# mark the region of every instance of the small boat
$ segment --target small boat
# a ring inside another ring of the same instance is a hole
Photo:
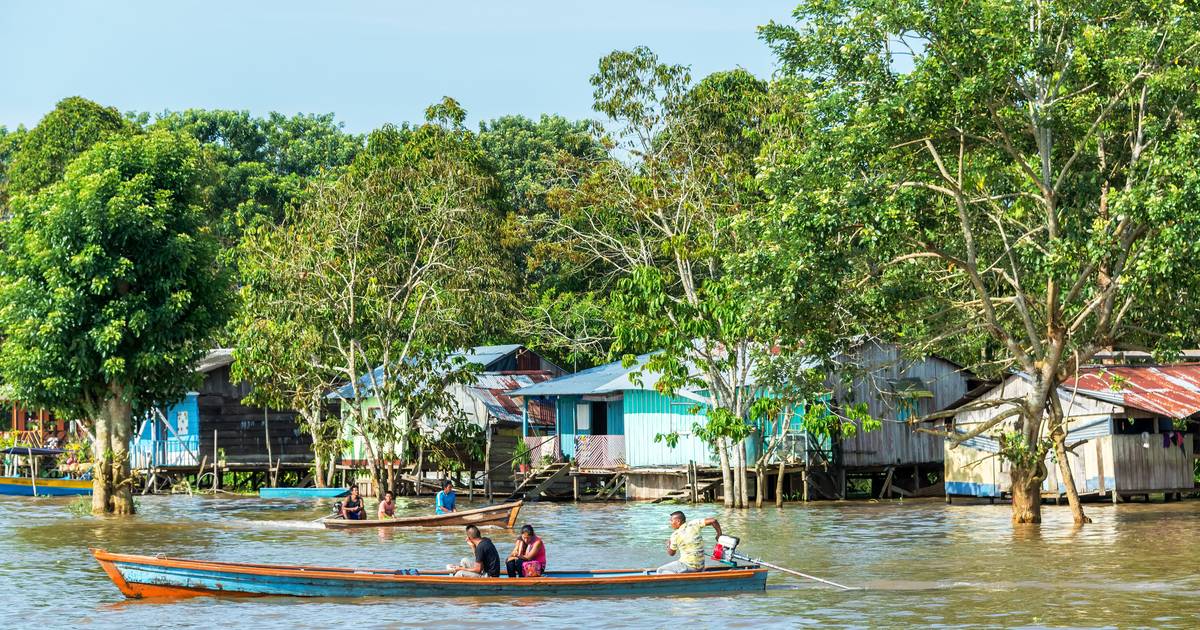
[[[378,527],[441,527],[474,525],[481,526],[498,526],[511,529],[517,520],[523,501],[513,502],[442,514],[375,520],[355,520],[332,518],[322,521],[325,527],[331,529]]]
[[[270,499],[304,499],[327,498],[338,498],[346,496],[350,493],[349,488],[299,488],[277,487],[264,487],[259,489],[259,498]]]
[[[83,480],[36,477],[37,461],[39,457],[56,457],[64,453],[63,449],[40,448],[20,446],[0,450],[0,455],[5,455],[29,458],[31,473],[29,477],[16,476],[16,464],[9,465],[11,476],[0,476],[0,495],[37,496],[75,496],[92,494],[93,482],[89,480]]]
[[[455,577],[446,572],[419,573],[409,569],[362,569],[204,561],[154,556],[115,554],[99,549],[91,549],[92,554],[120,591],[128,598],[174,598],[213,595],[245,596],[352,597],[469,597],[492,596],[517,597],[702,595],[765,591],[768,570],[755,565],[711,567],[696,573],[657,575],[647,570],[552,571],[539,578],[481,578]]]

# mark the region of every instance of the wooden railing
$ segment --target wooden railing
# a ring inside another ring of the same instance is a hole
[[[530,451],[530,461],[535,468],[542,466],[543,462],[548,458],[550,462],[559,462],[563,460],[560,440],[558,436],[527,436],[523,438]]]
[[[575,438],[575,464],[580,469],[589,469],[610,470],[626,466],[625,435],[582,435]]]

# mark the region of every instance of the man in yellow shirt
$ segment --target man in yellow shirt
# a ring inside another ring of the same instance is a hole
[[[667,544],[667,554],[674,557],[678,552],[680,558],[657,569],[657,574],[670,574],[696,572],[704,570],[704,549],[701,532],[702,527],[710,526],[714,528],[718,537],[722,534],[720,523],[714,518],[706,518],[688,522],[683,512],[677,511],[670,514],[670,526],[674,530]]]

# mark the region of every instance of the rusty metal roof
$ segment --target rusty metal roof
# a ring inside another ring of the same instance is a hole
[[[1096,366],[1081,368],[1078,379],[1070,378],[1063,383],[1064,387],[1077,390],[1082,394],[1105,401],[1171,418],[1187,418],[1200,412],[1200,363],[1194,364],[1114,366]]]
[[[555,376],[551,371],[530,371],[486,372],[478,374],[474,382],[467,388],[470,395],[485,405],[490,415],[500,420],[521,423],[523,406],[510,394],[515,390],[550,380]],[[553,426],[555,422],[555,406],[551,403],[542,403],[530,400],[529,409],[529,421],[532,425]]]

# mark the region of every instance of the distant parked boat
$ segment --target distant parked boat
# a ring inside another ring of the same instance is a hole
[[[515,525],[523,501],[508,503],[440,514],[375,520],[327,519],[323,521],[324,526],[331,529],[380,527],[439,527],[472,525],[505,527],[510,529]]]
[[[0,476],[0,495],[37,496],[75,496],[92,494],[93,481],[89,480],[80,480],[56,478],[44,478],[36,477],[37,457],[55,457],[64,453],[62,449],[39,448],[19,446],[0,450],[0,455],[16,456],[29,458],[30,464],[31,476],[27,477],[16,476],[16,465],[10,466],[11,476]]]
[[[347,496],[351,490],[347,488],[298,488],[276,487],[264,487],[259,489],[259,498],[274,499],[303,499],[326,498],[337,498]]]
[[[455,577],[444,571],[424,573],[406,569],[366,569],[218,562],[138,555],[113,554],[103,550],[91,549],[92,554],[112,581],[127,598],[175,598],[210,595],[329,597],[470,597],[493,596],[512,597],[722,595],[766,590],[767,570],[758,566],[710,567],[701,572],[657,575],[648,570],[614,570],[551,571],[538,578],[493,578]]]

